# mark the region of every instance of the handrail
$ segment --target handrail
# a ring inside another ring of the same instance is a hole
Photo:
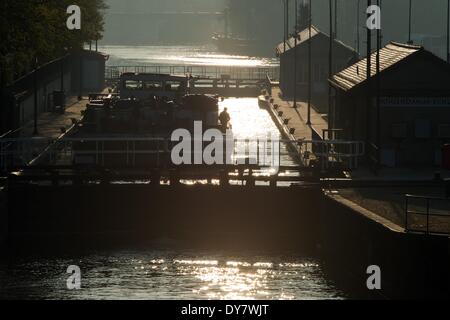
[[[105,78],[108,80],[118,79],[122,73],[126,72],[143,73],[168,74],[177,74],[197,76],[214,76],[214,78],[219,79],[222,74],[229,74],[232,79],[240,79],[245,78],[261,80],[265,80],[267,75],[270,74],[271,78],[275,79],[279,79],[279,66],[265,66],[255,67],[233,66],[209,66],[187,65],[168,65],[164,66],[158,65],[148,65],[144,66],[107,66],[105,70]]]
[[[98,162],[107,154],[125,154],[132,157],[134,163],[135,155],[152,153],[156,151],[158,155],[164,155],[172,144],[177,142],[171,141],[170,137],[153,136],[125,137],[118,136],[100,137],[76,137],[64,135],[56,139],[42,137],[7,139],[0,139],[0,167],[6,171],[7,167],[11,167],[10,160],[20,159],[20,163],[24,162],[30,165],[35,165],[41,160],[55,160],[60,155],[72,157],[76,154],[81,155],[91,153],[95,154]],[[305,157],[311,155],[324,160],[331,158],[345,160],[345,159],[354,160],[364,155],[364,143],[356,141],[326,140],[296,140],[261,139],[255,138],[250,139],[240,138],[234,138],[233,155],[239,159],[243,157],[249,157],[251,161],[262,159],[268,155],[277,157],[288,155],[295,157]],[[295,147],[292,152],[285,152],[280,150],[280,145],[291,145]],[[74,148],[74,143],[87,143],[83,150]],[[136,147],[136,143],[157,143],[159,147],[143,145]],[[209,143],[204,141],[193,139],[192,142]],[[312,148],[317,149],[311,153]],[[110,144],[119,143],[116,146]],[[126,143],[126,151],[123,144]]]
[[[431,213],[431,203],[433,200],[436,201],[448,202],[450,205],[450,198],[439,197],[433,196],[427,196],[417,195],[405,194],[405,228],[406,232],[415,232],[424,233],[429,236],[431,233],[435,234],[450,235],[450,230],[443,232],[438,232],[436,231],[430,232],[430,219],[434,217],[445,217],[450,218],[450,214],[438,213]],[[426,216],[426,230],[411,229],[409,226],[410,215]],[[426,207],[425,212],[421,211],[410,210],[411,199],[426,200]]]

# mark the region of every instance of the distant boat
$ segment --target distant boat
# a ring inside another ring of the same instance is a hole
[[[256,51],[256,41],[251,39],[242,38],[233,36],[227,36],[220,34],[215,34],[212,39],[218,50],[219,51],[224,53],[239,54],[251,55],[252,53]]]

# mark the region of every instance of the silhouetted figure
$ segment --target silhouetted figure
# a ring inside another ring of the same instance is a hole
[[[227,113],[228,109],[226,108],[224,108],[224,111],[220,113],[219,118],[220,123],[222,132],[224,132],[225,133],[228,128],[229,123],[231,119],[231,118],[228,112]]]

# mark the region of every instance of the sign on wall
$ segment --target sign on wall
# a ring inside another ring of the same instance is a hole
[[[450,107],[450,97],[380,97],[380,105],[383,107]]]

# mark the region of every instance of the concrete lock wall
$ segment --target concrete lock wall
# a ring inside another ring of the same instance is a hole
[[[352,292],[356,292],[369,298],[425,298],[436,297],[441,298],[450,296],[450,242],[448,237],[441,237],[417,235],[394,231],[383,225],[365,216],[360,212],[330,198],[326,198],[322,201],[321,220],[322,232],[320,236],[321,257],[323,258],[326,272],[332,275],[338,282]],[[370,265],[378,265],[381,269],[382,291],[369,291],[366,282],[369,276],[366,272]]]
[[[162,238],[179,239],[189,243],[218,247],[224,246],[238,249],[248,247],[278,250],[282,248],[295,248],[307,254],[313,254],[318,224],[314,221],[319,217],[314,212],[315,204],[321,196],[320,189],[302,189],[299,196],[299,188],[288,188],[278,189],[266,187],[226,187],[222,188],[211,186],[152,187],[148,185],[104,185],[45,187],[26,185],[11,187],[9,191],[10,227],[10,240],[19,242],[29,236],[43,238],[49,235],[57,236],[66,235],[69,243],[72,235],[89,242],[94,234],[102,234],[116,242],[127,241],[133,238],[139,242]],[[63,239],[57,243],[64,243]]]
[[[319,257],[325,273],[342,288],[356,297],[379,298],[409,298],[450,297],[450,253],[449,238],[408,234],[392,230],[357,211],[324,195],[319,187],[272,188],[268,187],[165,186],[153,187],[149,185],[105,185],[40,187],[29,185],[14,185],[8,190],[9,226],[9,242],[14,245],[36,246],[74,248],[89,246],[124,244],[129,242],[141,244],[154,239],[174,239],[189,247],[197,246],[211,248],[274,250],[280,252],[285,249],[302,255]],[[370,265],[380,266],[382,291],[369,291],[366,282],[369,276],[366,272]]]

